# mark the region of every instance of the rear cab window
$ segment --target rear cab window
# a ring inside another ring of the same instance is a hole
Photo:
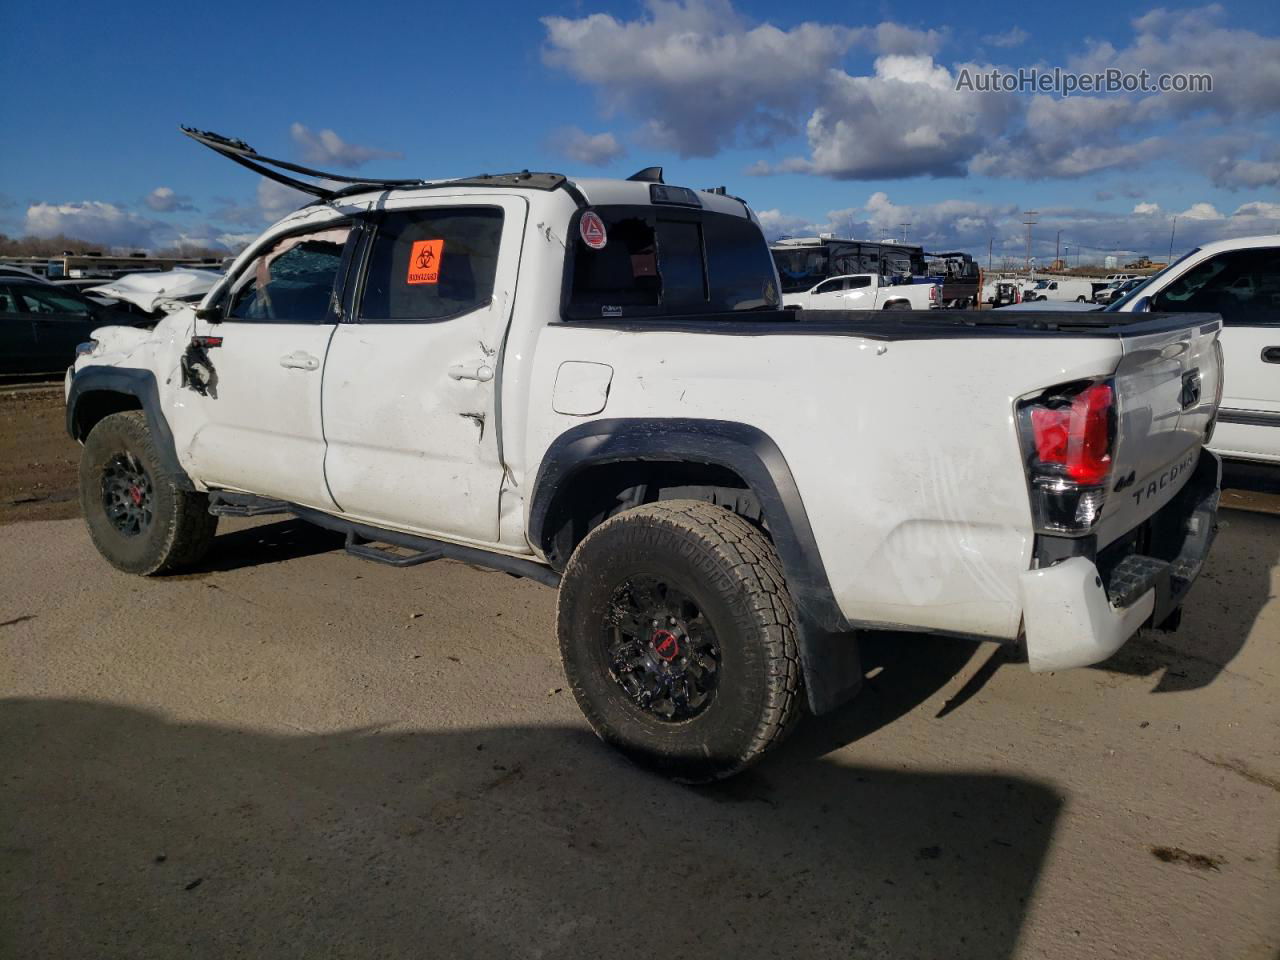
[[[591,208],[606,225],[606,243],[601,249],[593,249],[579,238],[576,223],[572,234],[569,279],[564,315],[571,320],[710,314],[779,309],[779,300],[773,259],[758,227],[750,219],[717,212],[649,206],[605,205]]]

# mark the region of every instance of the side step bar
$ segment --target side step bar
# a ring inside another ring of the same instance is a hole
[[[443,554],[437,549],[427,549],[408,555],[397,554],[385,549],[369,545],[370,542],[359,536],[352,530],[347,530],[345,551],[349,554],[371,561],[401,568],[413,566],[440,558]]]
[[[287,513],[291,512],[290,505],[283,501],[267,499],[247,494],[240,494],[222,491],[215,491],[209,494],[208,512],[216,516],[224,516],[247,517]]]
[[[534,561],[488,550],[395,531],[386,530],[332,516],[316,510],[287,502],[214,490],[210,495],[209,512],[216,515],[245,517],[278,514],[290,514],[304,521],[346,535],[346,552],[363,559],[398,567],[410,567],[441,558],[446,558],[501,571],[518,578],[526,578],[554,588],[559,587],[561,576],[549,567]],[[416,552],[404,555],[371,545],[379,542]]]

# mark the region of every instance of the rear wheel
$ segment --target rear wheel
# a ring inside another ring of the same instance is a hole
[[[112,565],[126,572],[145,575],[165,573],[196,562],[205,554],[216,531],[217,517],[209,515],[206,495],[180,489],[164,469],[142,411],[131,411],[110,415],[94,426],[85,440],[79,471],[80,502],[93,545]]]
[[[897,301],[886,304],[884,310],[907,310],[911,309],[910,304],[903,301]]]
[[[771,542],[761,531],[728,510],[700,501],[664,501],[627,511],[600,524],[578,545],[564,573],[558,604],[558,631],[566,677],[594,732],[639,764],[687,783],[725,778],[745,768],[786,735],[799,715],[801,678],[796,640],[796,613]]]

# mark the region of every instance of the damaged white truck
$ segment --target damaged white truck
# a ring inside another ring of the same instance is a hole
[[[320,187],[270,169],[319,174],[255,154],[243,142],[192,132],[193,137],[238,162],[312,192],[318,199],[265,231],[199,305],[167,316],[150,331],[106,327],[84,346],[67,378],[67,429],[82,444],[81,501],[92,541],[112,565],[135,574],[162,574],[201,560],[220,516],[287,513],[346,534],[351,553],[401,566],[452,556],[558,587],[557,634],[570,687],[595,732],[639,763],[685,781],[715,780],[740,771],[785,736],[803,705],[823,714],[859,689],[858,628],[937,632],[1024,645],[1033,670],[1080,666],[1106,658],[1140,628],[1174,623],[1214,534],[1220,465],[1207,450],[1222,381],[1216,315],[783,311],[775,268],[754,214],[735,197],[665,184],[655,168],[622,182],[523,172],[450,181],[361,181]]]

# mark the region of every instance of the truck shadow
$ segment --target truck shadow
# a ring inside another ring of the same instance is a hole
[[[209,573],[222,572],[280,562],[328,552],[342,548],[344,539],[342,535],[295,518],[285,520],[244,526],[216,535],[207,557],[198,565],[179,576],[198,576]]]
[[[792,758],[712,788],[682,788],[634,769],[580,729],[549,726],[436,731],[379,729],[287,736],[169,719],[121,705],[67,700],[0,700],[0,760],[7,777],[1,800],[0,934],[14,956],[476,956],[652,956],[656,951],[705,956],[919,956],[996,960],[1013,955],[1064,799],[1048,785],[1010,776],[905,771]]]
[[[1110,672],[1143,677],[1159,675],[1152,693],[1186,691],[1206,687],[1218,677],[1244,648],[1264,607],[1274,599],[1272,576],[1280,557],[1280,516],[1226,508],[1219,513],[1220,532],[1203,571],[1184,604],[1182,621],[1176,631],[1169,633],[1146,630],[1127,643],[1116,655],[1094,668]]]

